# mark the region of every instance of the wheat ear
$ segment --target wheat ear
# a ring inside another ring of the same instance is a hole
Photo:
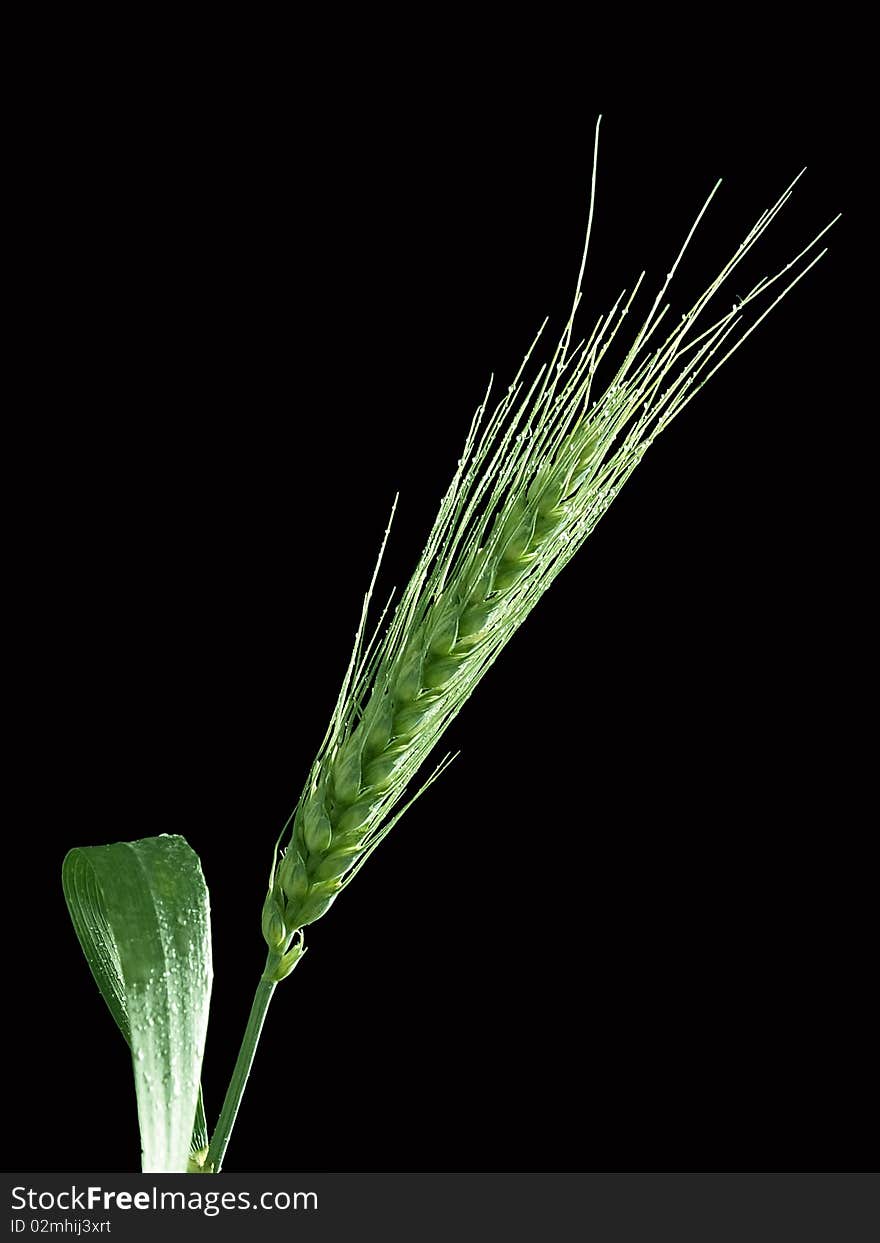
[[[364,643],[367,597],[353,656],[329,729],[292,819],[290,841],[272,876],[262,926],[270,950],[283,951],[296,933],[323,915],[410,804],[404,800],[409,783],[481,677],[563,567],[591,533],[653,441],[823,253],[814,249],[823,232],[772,278],[764,278],[723,314],[705,315],[736,268],[790,198],[792,186],[758,220],[729,261],[681,320],[661,338],[659,330],[668,313],[664,295],[719,182],[712,190],[622,364],[600,392],[594,392],[597,369],[631,309],[644,272],[629,295],[622,293],[609,314],[599,321],[589,339],[570,349],[574,315],[581,297],[582,263],[572,314],[551,359],[527,386],[523,377],[534,343],[511,387],[489,415],[485,400],[475,415],[465,447],[418,566],[386,630]],[[298,935],[291,956],[279,963],[279,979],[300,955],[302,939]],[[753,318],[745,313],[772,289],[776,296]],[[595,175],[589,212],[592,223]]]

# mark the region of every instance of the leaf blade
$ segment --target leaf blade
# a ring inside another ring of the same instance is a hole
[[[165,835],[133,842],[72,849],[62,865],[62,886],[77,936],[105,1002],[131,1048],[145,1172],[186,1172],[191,1142],[198,1144],[205,1131],[200,1084],[212,978],[209,901],[198,858],[182,837]]]

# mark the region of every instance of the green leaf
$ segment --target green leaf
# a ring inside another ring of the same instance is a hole
[[[74,927],[98,987],[132,1051],[144,1172],[186,1172],[191,1148],[196,1155],[208,1145],[200,1087],[212,978],[212,966],[208,894],[198,857],[181,836],[162,835],[133,842],[74,849],[67,854],[62,867],[62,886]]]

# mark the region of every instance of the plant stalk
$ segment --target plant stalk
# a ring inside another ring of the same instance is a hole
[[[225,1154],[254,1058],[266,1015],[277,981],[268,977],[277,965],[279,954],[269,951],[266,967],[257,988],[245,1031],[217,1124],[211,1140],[204,1168],[206,1172],[220,1173]]]

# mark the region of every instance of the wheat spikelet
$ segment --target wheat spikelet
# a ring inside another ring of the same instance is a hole
[[[813,249],[830,224],[773,277],[763,278],[727,311],[716,309],[720,290],[790,197],[792,186],[758,220],[728,262],[680,321],[670,328],[665,293],[719,182],[702,207],[665,281],[620,364],[602,388],[596,373],[630,312],[644,276],[598,321],[589,338],[573,346],[572,330],[581,295],[586,246],[571,314],[550,360],[528,383],[525,377],[540,331],[507,393],[489,413],[488,395],[475,414],[461,457],[418,566],[384,631],[385,612],[368,643],[365,624],[376,576],[367,594],[353,654],[331,722],[291,822],[287,849],[273,867],[263,917],[263,934],[280,959],[274,979],[289,973],[302,951],[302,928],[320,918],[414,799],[405,800],[410,782],[476,684],[546,589],[590,534],[654,440],[824,252]],[[771,289],[775,296],[753,317],[748,312]],[[595,156],[587,238],[588,246],[595,193]],[[445,759],[414,798],[443,770]]]

